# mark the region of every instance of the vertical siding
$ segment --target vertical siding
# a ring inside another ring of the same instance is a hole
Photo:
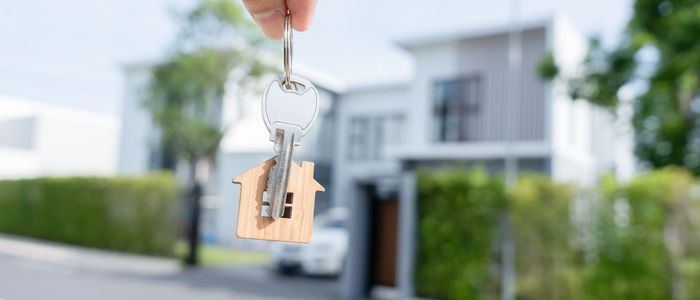
[[[460,57],[460,70],[463,75],[479,75],[482,83],[480,113],[468,122],[475,132],[470,130],[469,136],[478,141],[498,141],[507,139],[504,119],[506,112],[508,77],[508,35],[504,34],[473,38],[462,41]],[[522,36],[522,64],[518,96],[519,110],[517,140],[544,140],[545,104],[544,83],[540,81],[536,72],[537,63],[546,50],[546,36],[544,28],[523,31]]]

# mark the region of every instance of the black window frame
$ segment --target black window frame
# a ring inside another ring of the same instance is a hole
[[[472,141],[476,139],[475,135],[470,137],[469,118],[474,117],[479,115],[483,101],[483,77],[479,74],[468,74],[448,79],[436,80],[433,84],[433,95],[432,99],[434,107],[434,112],[433,116],[436,127],[435,134],[437,142],[457,142]],[[456,135],[453,137],[448,134],[450,118],[456,117]],[[449,106],[457,106],[453,109]],[[472,87],[475,91],[471,91]]]

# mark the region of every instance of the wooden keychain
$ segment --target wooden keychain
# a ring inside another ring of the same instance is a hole
[[[239,238],[308,243],[311,239],[315,199],[316,192],[326,191],[314,178],[314,163],[305,161],[298,165],[292,161],[293,148],[300,144],[302,138],[310,129],[314,123],[319,110],[317,89],[307,80],[292,74],[292,40],[291,17],[287,11],[284,26],[284,74],[275,78],[266,88],[262,100],[263,120],[270,133],[270,140],[274,142],[273,150],[278,154],[235,178],[233,182],[241,185],[237,226],[237,234]]]

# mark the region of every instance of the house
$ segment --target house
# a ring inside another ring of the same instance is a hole
[[[620,160],[631,160],[631,150],[617,144],[617,126],[611,113],[587,102],[570,100],[564,82],[544,82],[537,76],[536,68],[542,57],[550,53],[564,74],[576,73],[587,50],[586,40],[563,17],[519,24],[518,34],[512,34],[506,25],[435,34],[401,41],[397,44],[414,58],[414,75],[404,82],[347,88],[329,76],[295,66],[295,71],[314,82],[320,93],[320,110],[316,125],[295,152],[295,161],[307,160],[316,162],[316,178],[328,191],[317,195],[316,212],[331,205],[350,207],[350,247],[345,271],[341,278],[341,294],[348,298],[362,298],[375,287],[388,286],[398,290],[400,298],[412,296],[416,222],[415,173],[418,168],[482,165],[491,173],[504,173],[506,168],[545,174],[559,181],[568,181],[583,185],[594,184],[600,174],[617,171]],[[230,183],[230,178],[271,157],[273,153],[268,133],[261,119],[260,94],[224,98],[222,120],[230,128],[221,144],[213,182],[207,189],[205,236],[209,241],[246,247],[255,245],[234,238],[239,189]],[[137,103],[137,92],[147,81],[147,67],[132,67],[127,69],[128,92],[125,101],[121,170],[125,172],[143,172],[163,162],[161,152],[154,142],[157,132]]]
[[[98,175],[107,176],[115,174],[117,168],[119,123],[117,117],[105,114],[70,108],[47,103],[0,95],[0,179],[30,178],[44,176],[93,176]]]
[[[560,82],[545,82],[539,79],[536,69],[540,59],[549,53],[561,67],[563,74],[575,72],[587,49],[585,39],[561,17],[521,24],[517,35],[511,35],[508,26],[483,28],[412,38],[398,43],[414,57],[415,75],[405,83],[351,89],[343,93],[337,103],[338,146],[334,156],[333,189],[329,189],[337,203],[351,207],[349,255],[341,286],[341,295],[350,298],[362,297],[376,287],[389,286],[397,289],[401,298],[413,296],[413,273],[416,221],[415,171],[420,168],[481,165],[493,173],[504,173],[510,160],[518,170],[546,174],[556,180],[575,182],[581,185],[593,184],[600,174],[615,171],[615,126],[612,114],[585,101],[573,101],[568,98],[565,84]],[[519,65],[509,65],[509,41],[519,40]]]
[[[239,238],[270,240],[303,243],[307,243],[311,241],[316,192],[323,192],[324,188],[314,179],[314,163],[305,161],[300,164],[292,162],[290,166],[288,188],[284,200],[284,207],[282,211],[282,217],[275,220],[270,215],[270,205],[266,202],[270,199],[265,199],[268,178],[271,167],[275,165],[274,158],[271,158],[245,172],[237,177],[232,181],[241,185],[236,233]]]

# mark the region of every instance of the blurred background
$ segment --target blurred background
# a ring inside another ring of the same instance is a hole
[[[313,238],[310,244],[277,243],[236,238],[240,186],[230,180],[274,155],[261,115],[260,100],[264,86],[282,71],[282,42],[266,40],[238,0],[0,1],[0,300],[29,299],[548,299],[700,299],[700,38],[700,3],[695,0],[554,1],[550,0],[320,1],[312,27],[294,35],[294,73],[312,81],[320,93],[320,112],[315,126],[295,151],[294,160],[315,162],[314,178],[327,190],[316,195]]]

